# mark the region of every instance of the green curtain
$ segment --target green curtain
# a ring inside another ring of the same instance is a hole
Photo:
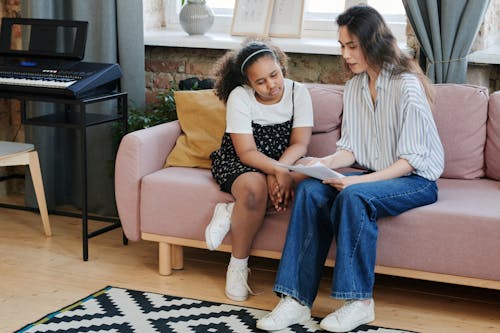
[[[490,0],[402,0],[406,13],[420,43],[422,52],[425,58],[421,58],[423,67],[428,77],[435,83],[466,83],[467,58],[474,40],[478,32]]]
[[[22,16],[29,18],[81,20],[89,22],[84,62],[119,63],[123,74],[120,84],[121,90],[128,93],[129,103],[137,107],[142,107],[145,103],[143,25],[142,16],[142,1],[132,0],[28,0],[22,2]],[[55,209],[64,205],[71,205],[81,208],[81,176],[80,137],[76,130],[38,126],[25,126],[26,142],[33,143],[38,151],[44,181],[44,185],[49,209]],[[105,124],[87,128],[88,206],[89,213],[116,217],[113,171],[116,146],[112,124]],[[54,106],[47,103],[28,103],[28,112],[38,115],[54,112]],[[36,207],[36,201],[29,177],[26,177],[26,205]],[[113,112],[114,103],[92,105],[88,112]]]

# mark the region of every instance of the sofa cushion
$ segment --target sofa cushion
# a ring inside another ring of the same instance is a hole
[[[207,90],[177,91],[174,92],[177,114],[182,132],[178,138],[176,144],[166,160],[165,167],[172,166],[211,168],[210,154],[219,147],[225,130],[225,106],[223,102],[219,100],[212,89]]]
[[[439,134],[444,147],[445,155],[445,166],[442,178],[473,179],[484,176],[484,149],[486,138],[486,125],[488,105],[488,88],[461,84],[435,84],[435,100],[432,109]]]
[[[485,156],[486,176],[500,181],[500,90],[490,95],[487,128],[487,137],[485,149]]]
[[[314,119],[313,133],[323,133],[330,132],[337,129],[340,130],[342,116],[343,104],[343,86],[327,84],[322,84],[306,83],[312,100]]]
[[[143,177],[141,185],[140,215],[142,232],[194,239],[203,240],[205,229],[213,214],[215,205],[220,202],[231,202],[235,200],[231,194],[220,191],[219,186],[212,176],[210,170],[197,168],[170,167],[162,169]]]
[[[322,157],[327,156],[333,154],[336,150],[336,143],[340,138],[340,127],[330,132],[318,133],[313,134],[310,141],[307,152],[307,156]]]
[[[497,264],[500,251],[500,230],[499,226],[500,206],[500,182],[488,179],[467,180],[457,179],[442,179],[438,179],[439,197],[437,202],[430,205],[412,209],[398,216],[381,218],[377,223],[379,227],[379,239],[377,243],[377,264],[390,267],[397,267],[439,273],[493,280],[498,281],[500,276],[500,265]]]
[[[329,155],[335,152],[336,148],[336,143],[340,136],[341,125],[343,106],[343,86],[337,85],[326,84],[306,83],[312,99],[314,118],[313,134],[308,148],[307,155],[310,156],[321,157]]]

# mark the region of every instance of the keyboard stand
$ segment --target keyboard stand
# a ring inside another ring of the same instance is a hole
[[[91,215],[88,213],[87,160],[87,146],[86,129],[89,127],[116,121],[121,121],[123,125],[124,133],[128,132],[127,97],[127,93],[123,92],[113,92],[105,94],[78,99],[73,99],[62,97],[11,92],[0,91],[0,98],[19,100],[21,105],[21,116],[23,125],[38,126],[45,126],[63,128],[70,128],[78,131],[81,137],[81,143],[80,150],[82,163],[81,168],[81,183],[82,191],[81,214],[56,210],[49,210],[50,214],[60,215],[74,217],[81,217],[82,221],[82,240],[83,260],[87,261],[89,257],[89,250],[88,245],[89,239],[111,230],[121,227],[120,221],[118,217],[106,217]],[[53,113],[41,116],[31,117],[27,114],[26,105],[27,101],[34,102],[45,102],[57,105],[64,105],[65,111],[63,112],[57,110]],[[104,114],[88,113],[86,108],[90,105],[116,99],[117,105],[115,114]],[[107,222],[111,224],[89,233],[88,225],[88,219]],[[0,207],[30,210],[36,211],[38,209],[8,204],[0,204]],[[127,245],[127,239],[123,235],[123,243]],[[73,108],[76,110],[69,110]]]

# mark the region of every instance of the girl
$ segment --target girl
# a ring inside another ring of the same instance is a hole
[[[279,166],[277,162],[292,164],[305,155],[310,138],[313,124],[312,103],[307,88],[300,84],[284,78],[286,71],[286,56],[282,51],[267,42],[254,40],[247,40],[239,51],[231,51],[223,57],[217,68],[215,88],[217,96],[226,104],[226,132],[223,137],[221,147],[211,154],[213,176],[220,185],[221,190],[233,194],[235,201],[229,204],[221,203],[216,206],[213,218],[205,232],[207,247],[212,250],[218,247],[229,230],[231,231],[232,253],[226,276],[225,292],[228,298],[237,301],[245,301],[250,291],[247,282],[249,270],[247,264],[253,239],[261,225],[269,203],[278,211],[287,209],[293,197],[294,184],[301,177]]]
[[[377,236],[377,218],[397,215],[413,208],[434,203],[437,199],[437,189],[435,181],[442,173],[444,165],[444,154],[426,94],[430,85],[421,71],[398,47],[395,39],[379,13],[369,6],[353,6],[337,17],[342,56],[353,77],[345,84],[342,132],[335,154],[311,161],[320,161],[332,169],[350,166],[355,162],[365,168],[366,172],[350,173],[345,178],[328,179],[322,182],[314,179],[306,179],[298,185],[286,241],[274,288],[283,297],[275,309],[257,322],[257,327],[264,330],[278,330],[310,318],[310,309],[316,296],[322,271],[332,240],[336,240],[336,254],[331,297],[347,300],[343,306],[323,319],[320,324],[322,329],[333,332],[346,332],[374,320],[373,291]]]

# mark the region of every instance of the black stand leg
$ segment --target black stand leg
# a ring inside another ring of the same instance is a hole
[[[82,126],[80,130],[81,134],[81,141],[82,175],[82,229],[83,251],[83,260],[88,262],[88,242],[89,238],[88,227],[88,203],[87,172],[87,156],[86,133],[86,127]],[[85,124],[85,106],[80,109],[82,119],[81,124]]]

